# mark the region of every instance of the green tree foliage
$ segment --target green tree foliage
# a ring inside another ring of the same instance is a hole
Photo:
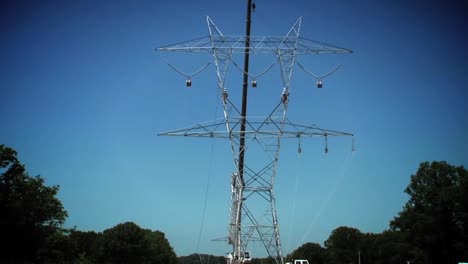
[[[362,243],[364,235],[356,228],[347,227],[343,226],[333,230],[331,234],[324,244],[327,249],[327,255],[329,263],[357,263],[358,257],[358,253],[362,248]]]
[[[387,264],[394,264],[409,263],[416,264],[425,262],[425,255],[417,248],[406,241],[403,234],[397,231],[387,230],[382,233],[376,234],[366,234],[366,246],[361,255],[362,263]]]
[[[276,264],[276,262],[274,258],[270,257],[265,257],[267,258],[252,258],[251,263],[252,264]]]
[[[226,260],[224,256],[216,256],[205,254],[190,254],[192,255],[178,257],[178,263],[181,264],[225,264]]]
[[[39,256],[39,262],[44,263],[71,263],[75,260],[76,250],[75,251],[76,246],[74,242],[70,238],[68,234],[70,230],[63,229],[56,232],[50,235],[46,239],[46,247],[40,251]]]
[[[385,264],[397,264],[406,263],[411,259],[413,264],[420,263],[425,260],[421,258],[422,253],[417,249],[404,240],[401,232],[393,231],[385,231],[382,233],[363,233],[359,230],[355,228],[342,226],[333,230],[330,236],[325,242],[325,248],[315,243],[306,243],[288,255],[287,260],[290,261],[296,259],[307,259],[311,264],[320,263],[334,264],[349,263],[359,263],[359,259],[362,263]]]
[[[163,233],[141,228],[133,223],[123,223],[106,230],[102,233],[98,233],[91,231],[85,232],[74,229],[68,230],[63,230],[48,237],[48,250],[41,255],[41,262],[53,264],[58,263],[76,264],[127,263],[143,264],[162,263],[176,264],[176,258],[174,253]]]
[[[169,243],[165,237],[164,233],[141,228],[137,225],[131,222],[126,222],[128,223],[119,224],[114,227],[104,231],[101,238],[100,251],[101,253],[99,257],[101,263],[110,263],[114,264],[125,263],[140,263],[145,264],[149,263],[162,264],[177,264],[177,259],[175,254]]]
[[[56,198],[59,187],[55,186],[47,187],[44,183],[44,179],[40,177],[30,177],[26,172],[24,165],[19,162],[16,151],[3,145],[0,145],[0,237],[1,244],[0,251],[0,263],[15,263],[31,261],[36,262],[41,251],[47,251],[47,238],[57,232],[67,216],[67,212],[64,209],[60,200]]]
[[[85,232],[74,229],[70,231],[69,238],[72,242],[71,244],[74,248],[73,254],[74,258],[79,263],[96,263],[100,253],[99,248],[100,250],[100,244],[101,234],[93,231],[89,231]]]
[[[457,263],[468,258],[468,172],[463,166],[455,167],[443,161],[441,162],[421,163],[417,173],[411,176],[410,185],[404,190],[410,197],[403,209],[391,223],[393,230],[401,231],[405,236],[406,240],[420,249],[426,255],[427,263]]]
[[[324,264],[325,262],[325,250],[322,246],[317,243],[306,243],[296,249],[287,256],[286,259],[288,262],[297,259],[306,259],[310,262],[308,263],[319,264]]]

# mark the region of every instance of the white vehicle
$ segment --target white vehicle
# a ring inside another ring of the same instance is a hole
[[[309,264],[308,260],[302,259],[298,259],[296,260],[292,261],[294,262],[286,262],[286,264]]]

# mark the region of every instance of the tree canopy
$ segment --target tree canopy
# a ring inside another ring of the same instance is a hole
[[[59,186],[46,186],[44,180],[41,176],[32,177],[27,174],[24,165],[19,162],[16,151],[3,145],[0,145],[0,239],[3,245],[0,249],[0,262],[27,261],[38,261],[40,252],[47,250],[46,244],[48,235],[49,236],[56,232],[63,223],[67,216],[67,214],[61,202],[56,196],[59,190]]]
[[[325,262],[325,250],[320,244],[316,243],[310,243],[310,242],[304,244],[296,249],[292,252],[286,257],[287,260],[302,259],[306,259],[310,262],[308,263],[320,264],[324,264]]]
[[[393,229],[404,233],[408,241],[426,253],[427,263],[455,263],[468,259],[468,171],[462,166],[456,167],[442,161],[431,163],[427,162],[421,163],[417,173],[411,176],[411,181],[405,191],[410,197],[403,209],[391,223]]]
[[[345,226],[334,229],[328,239],[324,243],[327,250],[328,259],[333,263],[353,263],[358,258],[359,252],[362,247],[363,235],[358,229],[349,227],[343,227]]]
[[[134,223],[130,222],[119,224],[112,228],[105,230],[102,235],[101,242],[101,250],[102,254],[100,257],[102,263],[111,263],[115,264],[122,263],[143,263],[148,264],[153,263],[157,264],[161,263],[170,264],[176,264],[177,260],[176,255],[165,237],[164,233],[157,231],[152,231],[148,229],[143,229]]]
[[[74,229],[69,230],[63,229],[62,232],[57,232],[52,236],[49,237],[49,247],[48,254],[43,256],[46,263],[62,263],[85,264],[110,263],[112,264],[127,263],[150,264],[176,264],[177,260],[176,256],[172,248],[162,232],[142,228],[132,222],[122,223],[98,233],[93,231],[81,231]]]
[[[192,255],[178,257],[178,263],[183,264],[201,264],[205,263],[214,264],[225,264],[226,262],[225,257],[223,256],[215,256],[207,254],[190,254]]]

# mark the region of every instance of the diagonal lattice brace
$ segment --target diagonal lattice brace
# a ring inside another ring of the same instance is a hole
[[[292,75],[293,66],[295,62],[297,45],[298,38],[299,36],[302,19],[300,17],[286,35],[283,40],[279,45],[279,48],[276,53],[277,57],[280,67],[281,71],[281,75],[284,89],[285,89],[284,93],[289,93],[290,84]]]
[[[211,49],[215,64],[218,80],[218,86],[221,90],[225,89],[225,85],[224,85],[227,72],[228,72],[229,66],[231,62],[232,49],[222,49],[217,46],[221,44],[224,37],[222,33],[210,18],[207,16],[206,18],[210,35]],[[222,41],[215,41],[220,40]]]

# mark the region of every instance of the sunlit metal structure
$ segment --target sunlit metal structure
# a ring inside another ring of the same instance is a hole
[[[285,36],[250,36],[250,21],[252,2],[247,0],[247,20],[245,36],[231,36],[223,34],[210,17],[206,17],[209,32],[208,36],[158,48],[155,51],[188,52],[206,53],[212,56],[217,75],[217,85],[221,95],[224,118],[186,128],[165,132],[158,135],[167,136],[202,137],[211,138],[224,138],[230,141],[235,170],[231,175],[231,203],[227,241],[234,248],[228,258],[229,263],[245,263],[250,261],[249,243],[253,241],[261,242],[270,256],[275,259],[277,264],[284,264],[283,259],[274,190],[282,138],[299,139],[309,137],[322,137],[326,145],[329,137],[344,136],[354,137],[352,133],[336,131],[321,128],[315,125],[302,125],[288,120],[287,113],[289,104],[290,86],[293,70],[298,55],[342,53],[351,53],[351,50],[300,37],[302,17],[297,20]],[[282,87],[278,94],[278,99],[272,110],[264,117],[251,118],[246,115],[248,78],[252,79],[252,87],[256,86],[257,82],[249,73],[249,54],[270,54],[275,57],[280,70]],[[229,91],[224,84],[231,65],[235,64],[232,57],[238,53],[243,53],[244,57],[242,105],[239,109],[229,98]],[[245,159],[245,152],[249,152],[249,160]],[[319,79],[319,88],[323,84]],[[324,151],[328,151],[327,144]]]

